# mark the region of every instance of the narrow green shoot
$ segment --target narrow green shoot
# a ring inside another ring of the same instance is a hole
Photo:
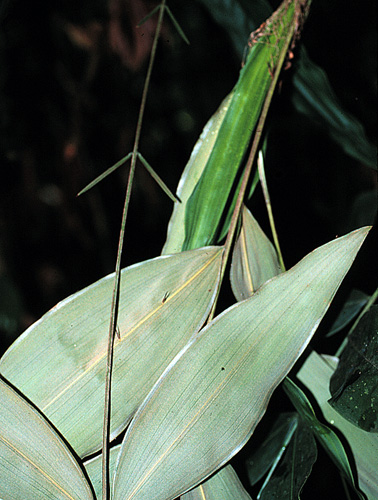
[[[279,261],[282,271],[286,270],[283,259],[282,254],[280,247],[277,233],[274,220],[271,202],[267,184],[266,180],[264,164],[264,159],[262,150],[260,150],[258,156],[257,162],[258,170],[262,188],[266,206],[273,238]]]
[[[148,172],[157,183],[159,186],[167,195],[173,202],[177,202],[175,201],[181,202],[181,200],[174,194],[172,192],[156,172],[142,155],[142,154],[138,152],[137,155],[141,162]]]
[[[112,173],[129,160],[132,155],[132,153],[131,152],[121,159],[92,181],[77,194],[77,197],[83,194],[88,191],[100,182],[105,178]]]
[[[177,31],[181,37],[184,41],[186,43],[189,45],[190,45],[190,43],[184,32],[168,6],[166,6],[165,9]]]
[[[159,4],[138,23],[137,26],[139,27],[141,26],[157,12],[161,9],[161,4]]]

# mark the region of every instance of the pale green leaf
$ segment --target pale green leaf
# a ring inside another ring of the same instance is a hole
[[[166,370],[138,410],[125,436],[115,476],[113,500],[143,500],[150,498],[157,500],[171,500],[200,483],[229,460],[247,441],[264,413],[271,394],[292,367],[309,342],[370,228],[363,228],[316,249],[293,268],[267,282],[250,298],[233,306],[219,316],[191,340]]]
[[[34,408],[4,381],[0,377],[0,499],[5,500],[23,500],[27,499],[40,500],[93,500],[91,489],[80,467],[66,445],[52,427],[35,408]]]
[[[102,453],[94,458],[85,462],[84,465],[94,490],[97,500],[102,500]],[[117,458],[118,457],[121,445],[118,445],[111,448],[109,454],[109,475],[111,479],[113,477]]]
[[[9,349],[0,361],[0,373],[29,398],[53,423],[80,456],[86,456],[101,448],[107,339],[114,275],[109,276],[64,300],[28,329]],[[218,278],[222,250],[216,247],[209,247],[193,252],[161,257],[137,264],[122,271],[120,303],[118,318],[119,339],[115,338],[114,363],[112,383],[112,406],[111,437],[115,436],[124,429],[134,413],[166,366],[199,328],[206,318],[212,303]]]
[[[233,292],[237,300],[240,301],[249,297],[266,281],[280,273],[281,271],[276,252],[272,244],[248,209],[243,205],[241,230],[233,252],[230,275],[230,279]]]
[[[360,488],[368,496],[369,500],[376,500],[378,497],[378,435],[366,432],[356,427],[349,422],[330,406],[328,402],[331,396],[329,389],[329,381],[337,365],[337,359],[326,356],[320,356],[314,352],[308,358],[298,373],[298,378],[313,394],[326,420],[341,432],[346,438],[351,448],[355,460]]]
[[[189,160],[182,174],[177,190],[177,196],[181,202],[176,201],[170,221],[168,225],[167,238],[161,254],[173,254],[181,251],[185,240],[185,214],[187,202],[202,174],[215,143],[219,130],[229,106],[232,97],[232,93],[224,99],[216,112],[210,119],[205,126],[193,150]]]
[[[197,487],[181,496],[181,500],[251,500],[251,497],[245,489],[231,465],[227,465],[206,481]]]

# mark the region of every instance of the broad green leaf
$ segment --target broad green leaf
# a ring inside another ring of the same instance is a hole
[[[85,462],[84,465],[94,490],[96,496],[96,500],[102,500],[102,453],[96,457],[92,459]],[[111,448],[109,454],[109,466],[110,478],[113,478],[117,458],[119,454],[121,444]]]
[[[329,402],[334,409],[350,422],[362,429],[369,432],[378,432],[378,304],[370,308],[363,316],[356,327],[348,336],[348,342],[341,354],[338,366],[331,379],[330,390],[332,397]]]
[[[311,473],[313,465],[317,458],[317,450],[315,440],[312,433],[299,417],[296,429],[281,460],[264,483],[257,497],[260,500],[297,500],[306,481]]]
[[[167,238],[161,254],[171,254],[180,252],[182,250],[185,238],[185,213],[188,200],[203,173],[219,132],[219,130],[229,106],[230,101],[232,97],[232,93],[225,98],[216,112],[210,119],[205,126],[193,150],[189,160],[182,174],[177,190],[177,196],[181,202],[176,201],[170,221],[168,225]]]
[[[326,420],[342,433],[347,440],[353,453],[358,475],[359,485],[362,491],[368,496],[369,500],[375,500],[378,496],[378,435],[366,432],[356,427],[345,419],[329,405],[328,401],[331,396],[329,389],[329,381],[337,365],[337,360],[328,356],[320,356],[313,351],[298,373],[298,378],[313,394]],[[318,428],[312,420],[316,436],[335,462],[350,480],[351,474],[348,461],[344,451],[344,459],[340,448],[341,442],[336,442],[337,435],[324,426]]]
[[[327,337],[331,336],[337,333],[349,324],[357,315],[364,306],[368,302],[369,296],[362,292],[356,289],[352,289],[349,295],[346,300],[344,305],[336,319],[332,325],[328,333],[327,332]]]
[[[252,486],[262,479],[276,461],[277,459],[279,460],[290,442],[298,424],[298,415],[295,413],[286,414],[280,414],[264,442],[254,452],[246,461],[246,467],[249,481]]]
[[[282,50],[287,50],[286,40],[292,38],[294,27],[299,28],[298,14],[304,1],[292,0],[284,0],[281,5],[266,22],[259,32],[255,34],[250,52],[242,69],[227,111],[205,168],[187,203],[185,215],[185,238],[183,249],[197,248],[215,242],[222,228],[222,219],[226,216],[225,209],[233,197],[233,190],[240,180],[242,161],[258,121],[265,100],[272,81],[272,77]]]
[[[101,449],[105,372],[110,309],[114,275],[109,276],[64,300],[28,329],[9,349],[0,361],[0,372],[41,410],[57,428],[81,457]],[[114,365],[112,383],[112,406],[111,437],[115,436],[124,429],[134,413],[166,366],[199,328],[206,318],[212,303],[218,278],[222,250],[216,246],[195,251],[161,257],[137,264],[122,271],[120,303],[118,318],[119,339],[115,338]]]
[[[251,497],[245,489],[231,465],[227,465],[206,481],[197,487],[181,496],[181,500],[251,500]]]
[[[281,271],[276,252],[273,246],[249,210],[243,205],[241,230],[233,252],[230,275],[230,279],[233,292],[237,300],[240,301],[249,297],[266,281],[280,273]]]
[[[293,103],[298,111],[318,123],[323,129],[327,130],[332,138],[342,149],[359,163],[362,161],[373,168],[377,169],[376,149],[368,139],[360,121],[341,106],[332,88],[326,73],[308,57],[307,52],[302,45],[298,63],[295,68],[293,79]],[[248,0],[200,0],[207,8],[211,16],[226,30],[239,57],[242,57],[245,50],[246,42],[251,31],[255,30],[265,18],[270,14],[271,8],[267,0],[256,0],[252,2]]]
[[[66,445],[53,428],[43,417],[40,413],[25,400],[12,388],[0,378],[0,499],[5,500],[23,500],[27,499],[40,500],[93,500],[93,495],[84,474]]]
[[[125,435],[115,476],[113,500],[139,500],[150,498],[157,500],[171,500],[197,485],[227,462],[247,441],[264,413],[271,394],[292,367],[309,342],[370,228],[362,228],[315,250],[289,271],[274,278],[261,287],[251,298],[234,305],[215,319],[188,343],[163,374],[138,410]]]

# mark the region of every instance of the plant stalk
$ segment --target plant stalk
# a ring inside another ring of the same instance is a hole
[[[107,361],[106,369],[103,432],[102,451],[102,496],[103,500],[109,500],[110,496],[109,451],[110,431],[111,409],[111,387],[113,363],[114,351],[114,343],[117,325],[117,321],[120,290],[121,260],[123,248],[127,216],[138,155],[138,151],[144,114],[147,97],[156,51],[158,40],[161,30],[166,0],[162,0],[159,11],[157,26],[154,38],[148,67],[142,95],[137,124],[130,168],[129,173],[123,210],[117,255],[111,309],[111,314],[108,338]]]

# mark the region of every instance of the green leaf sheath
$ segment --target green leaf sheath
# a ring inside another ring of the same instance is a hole
[[[242,161],[255,128],[268,90],[272,80],[272,76],[279,56],[293,21],[295,12],[295,2],[284,2],[276,13],[268,20],[264,29],[260,31],[257,40],[253,40],[253,44],[246,62],[240,73],[229,108],[223,121],[216,141],[203,173],[188,201],[185,217],[186,234],[183,249],[189,249],[205,246],[215,241],[219,232],[224,212],[233,189],[239,178]]]

